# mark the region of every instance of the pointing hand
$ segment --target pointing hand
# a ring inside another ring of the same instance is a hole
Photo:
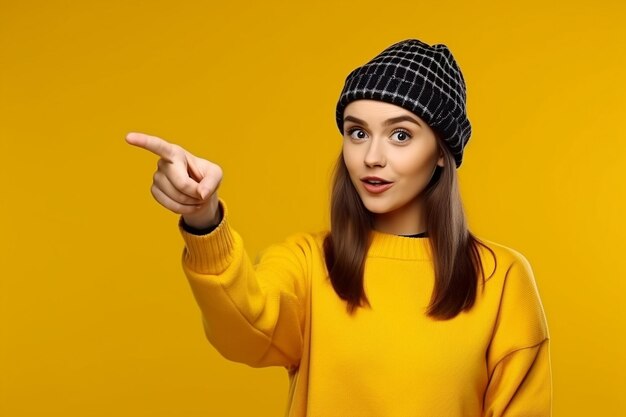
[[[205,228],[220,222],[217,192],[223,176],[222,168],[207,160],[196,157],[178,145],[166,141],[158,137],[141,133],[131,132],[126,135],[126,141],[130,144],[147,150],[160,157],[157,163],[158,170],[154,173],[151,191],[154,198],[163,206],[175,213],[183,215],[185,223],[196,228]]]

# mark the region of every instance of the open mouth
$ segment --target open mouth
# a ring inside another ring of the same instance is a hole
[[[390,188],[393,184],[392,182],[388,182],[379,180],[362,180],[363,185],[366,190],[371,192],[374,193],[379,193],[384,191]]]

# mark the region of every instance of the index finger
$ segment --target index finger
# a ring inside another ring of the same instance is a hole
[[[136,132],[131,132],[126,135],[126,140],[129,144],[146,149],[168,161],[173,163],[174,149],[172,144],[158,137]]]

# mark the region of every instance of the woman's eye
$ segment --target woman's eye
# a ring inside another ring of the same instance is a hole
[[[357,128],[353,128],[348,130],[348,134],[351,138],[356,139],[362,139],[364,138],[364,134],[363,130]],[[357,137],[353,136],[354,131],[355,132],[360,132],[361,134]]]
[[[411,137],[411,136],[407,131],[403,130],[398,130],[394,132],[393,135],[398,135],[397,138],[400,142],[407,142]]]
[[[391,135],[393,136],[397,135],[396,141],[402,143],[407,142],[412,136],[410,133],[404,130],[397,130]],[[366,136],[365,132],[359,128],[353,128],[347,130],[348,135],[353,139],[364,139]]]

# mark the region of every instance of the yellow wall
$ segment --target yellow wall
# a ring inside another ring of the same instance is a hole
[[[182,242],[176,226],[177,216],[155,203],[149,191],[157,157],[124,142],[126,132],[137,131],[158,135],[222,166],[225,175],[219,194],[229,201],[233,224],[244,238],[250,255],[293,232],[326,227],[329,171],[341,147],[334,120],[335,104],[347,73],[395,41],[414,36],[430,43],[446,43],[456,56],[468,83],[468,111],[474,130],[458,174],[472,231],[521,251],[532,263],[551,329],[555,416],[624,415],[626,267],[624,260],[626,134],[624,129],[626,56],[623,1],[567,2],[560,9],[544,1],[529,0],[512,7],[496,1],[470,5],[465,1],[248,2],[105,1],[101,2],[4,1],[0,5],[0,146],[2,185],[0,205],[0,416],[282,416],[288,380],[282,368],[254,369],[224,360],[204,339],[200,318],[180,266]]]

